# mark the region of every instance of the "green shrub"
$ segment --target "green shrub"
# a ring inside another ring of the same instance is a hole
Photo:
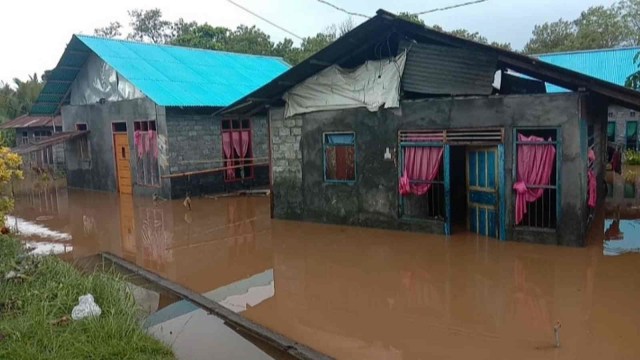
[[[640,152],[638,151],[633,150],[629,149],[631,150],[626,150],[624,154],[625,162],[626,164],[631,165],[640,165]]]

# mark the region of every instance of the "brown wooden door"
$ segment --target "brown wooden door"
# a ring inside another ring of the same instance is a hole
[[[118,187],[120,193],[127,194],[132,194],[132,184],[130,160],[130,151],[127,133],[116,133],[114,136],[114,148],[116,164]]]

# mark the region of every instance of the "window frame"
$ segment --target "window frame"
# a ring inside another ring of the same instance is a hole
[[[91,152],[90,145],[88,137],[84,136],[85,137],[81,137],[77,140],[78,142],[78,153],[80,154],[79,159],[83,162],[91,162]],[[75,124],[76,131],[88,131],[88,123],[80,122]],[[84,145],[86,148],[86,153],[82,150]],[[84,129],[81,128],[84,127]]]
[[[255,171],[253,147],[253,124],[250,118],[232,117],[222,118],[220,124],[220,137],[221,145],[222,167],[226,168],[226,162],[229,161],[233,164],[230,166],[242,166],[233,169],[235,174],[236,169],[249,169],[249,174],[248,176],[245,170],[245,176],[243,177],[234,176],[234,178],[228,178],[227,171],[222,171],[225,184],[226,183],[230,183],[255,179]],[[223,137],[223,133],[232,133],[236,131],[241,131],[248,130],[249,132],[249,147],[247,151],[247,157],[242,158],[238,157],[233,157],[236,153],[232,143],[232,157],[228,160],[224,152]],[[237,122],[238,127],[234,127],[235,122]],[[224,126],[228,123],[227,127]]]
[[[607,132],[606,134],[608,143],[610,143],[614,144],[616,141],[616,128],[617,126],[616,121],[608,121],[607,124]],[[613,134],[610,139],[609,132],[609,128],[612,124],[613,126]]]
[[[562,200],[562,179],[561,175],[562,163],[562,127],[514,127],[511,142],[513,147],[512,156],[512,184],[517,183],[517,169],[518,153],[517,149],[519,144],[530,144],[527,142],[522,142],[518,141],[518,132],[524,132],[547,131],[555,131],[555,140],[550,142],[546,140],[535,144],[551,144],[555,145],[556,152],[555,161],[555,185],[537,186],[530,186],[533,188],[554,189],[556,193],[555,205],[556,207],[555,222],[555,227],[545,227],[526,225],[518,225],[513,222],[511,226],[515,231],[524,230],[546,232],[552,231],[557,232],[561,223],[562,213],[561,198]],[[515,215],[516,199],[515,190],[512,190],[512,200],[509,208],[510,208],[513,215],[512,219],[515,220]]]
[[[357,182],[357,145],[356,147],[357,140],[357,136],[355,131],[331,131],[327,132],[322,132],[322,145],[323,167],[323,182],[331,184],[343,184],[352,185]],[[327,142],[327,135],[353,135],[353,143],[352,145],[354,150],[353,171],[353,180],[345,180],[327,179],[327,148],[329,147],[348,146],[343,144],[339,145],[329,144]]]
[[[632,142],[635,146],[631,147],[631,149],[636,150],[637,150],[638,144],[638,137],[639,125],[637,120],[627,120],[625,123],[625,149],[629,149],[630,142],[629,139],[629,125],[631,124],[635,124],[636,129],[635,130],[635,138]]]

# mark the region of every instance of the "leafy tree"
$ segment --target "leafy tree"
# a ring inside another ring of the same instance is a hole
[[[94,29],[94,35],[107,38],[114,38],[118,37],[122,35],[121,30],[122,26],[120,22],[116,21],[115,21],[104,27]]]
[[[624,22],[622,13],[623,9],[618,6],[614,6],[607,8],[603,6],[596,6],[588,9],[582,12],[579,18],[574,21],[576,32],[573,47],[579,49],[593,49],[617,47],[626,44],[629,36],[629,31]]]
[[[634,64],[636,64],[637,65],[639,70],[627,77],[625,84],[625,86],[636,90],[640,90],[640,52],[634,56]]]
[[[427,26],[426,25],[422,19],[421,19],[415,14],[407,12],[401,12],[397,14],[399,18],[413,22],[419,24],[423,26]]]
[[[528,54],[538,54],[570,50],[574,47],[576,35],[575,32],[575,27],[573,23],[562,19],[551,23],[545,23],[541,25],[535,25],[532,38],[527,43],[524,48],[524,52]]]
[[[14,153],[7,147],[0,147],[0,193],[5,194],[10,193],[7,188],[14,180],[23,178],[23,174],[21,166],[22,164],[22,159],[19,155]],[[5,221],[6,215],[14,208],[14,201],[13,196],[2,195],[0,198],[0,227],[5,226]]]
[[[135,9],[128,11],[130,18],[130,24],[133,31],[126,38],[139,41],[145,41],[155,43],[163,43],[167,42],[171,39],[172,23],[162,18],[162,11],[157,8],[146,10]]]

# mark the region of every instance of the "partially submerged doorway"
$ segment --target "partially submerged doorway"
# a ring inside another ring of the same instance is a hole
[[[113,139],[117,183],[119,192],[123,194],[132,194],[132,180],[130,160],[130,150],[128,137],[126,123],[113,123]]]
[[[399,216],[405,220],[431,222],[440,222],[445,234],[462,231],[469,231],[484,236],[505,239],[505,209],[504,134],[502,129],[483,130],[401,131],[399,133]]]

